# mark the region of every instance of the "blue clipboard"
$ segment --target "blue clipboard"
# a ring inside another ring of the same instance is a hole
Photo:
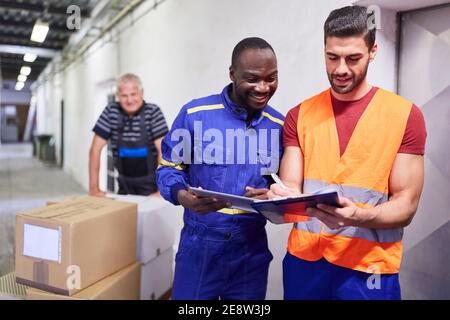
[[[203,197],[214,197],[221,200],[229,202],[232,204],[231,208],[238,209],[254,213],[260,213],[251,206],[255,200],[251,198],[218,192],[194,187],[189,188],[198,196]]]
[[[336,190],[323,190],[313,194],[289,197],[279,199],[265,200],[257,200],[252,203],[252,207],[267,218],[270,221],[275,224],[291,223],[305,221],[308,216],[306,212],[306,208],[313,208],[317,206],[317,204],[326,204],[331,206],[340,207],[338,199],[338,194]]]
[[[250,198],[198,188],[192,187],[190,189],[199,196],[206,197],[215,197],[221,200],[227,201],[231,203],[233,208],[239,209],[254,213],[259,213],[263,215],[270,221],[275,224],[291,223],[295,222],[304,221],[307,217],[306,209],[310,207],[316,207],[319,203],[333,206],[340,207],[338,199],[338,192],[333,189],[321,189],[312,194],[306,195],[291,196],[287,197],[269,200],[258,200]]]

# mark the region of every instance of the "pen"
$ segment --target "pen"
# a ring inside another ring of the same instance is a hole
[[[281,188],[286,190],[287,188],[283,183],[276,173],[271,173],[271,176],[273,179]]]

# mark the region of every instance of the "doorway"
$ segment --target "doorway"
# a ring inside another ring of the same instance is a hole
[[[450,152],[448,140],[450,136],[450,4],[436,7],[407,12],[401,15],[401,31],[399,63],[399,94],[419,106],[425,118],[427,129],[427,141],[425,151],[425,182],[419,207],[412,224],[405,229],[404,246],[404,258],[402,266],[401,276],[403,299],[450,299],[450,248],[448,244],[450,232]]]

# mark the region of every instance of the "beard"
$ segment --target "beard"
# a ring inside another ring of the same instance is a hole
[[[355,75],[354,73],[350,73],[351,83],[343,87],[344,86],[339,86],[335,84],[334,79],[338,77],[342,77],[342,75],[328,74],[327,75],[331,86],[333,90],[337,93],[342,94],[346,94],[351,92],[361,84],[366,77],[368,69],[369,64],[369,60],[365,66],[362,73],[358,74],[360,75]]]

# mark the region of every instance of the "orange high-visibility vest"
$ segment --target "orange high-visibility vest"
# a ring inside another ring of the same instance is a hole
[[[298,138],[304,157],[304,175],[303,192],[310,193],[324,186],[335,187],[341,195],[351,200],[358,206],[364,208],[372,207],[388,201],[389,193],[388,183],[391,170],[403,138],[412,103],[393,93],[380,89],[376,93],[359,120],[350,139],[345,151],[341,157],[335,119],[332,106],[330,89],[329,89],[301,103],[297,125]],[[348,226],[333,231],[314,217],[306,221],[295,223],[289,237],[288,250],[291,254],[305,260],[316,261],[323,257],[332,264],[368,273],[398,273],[401,261],[403,229],[371,229]]]

